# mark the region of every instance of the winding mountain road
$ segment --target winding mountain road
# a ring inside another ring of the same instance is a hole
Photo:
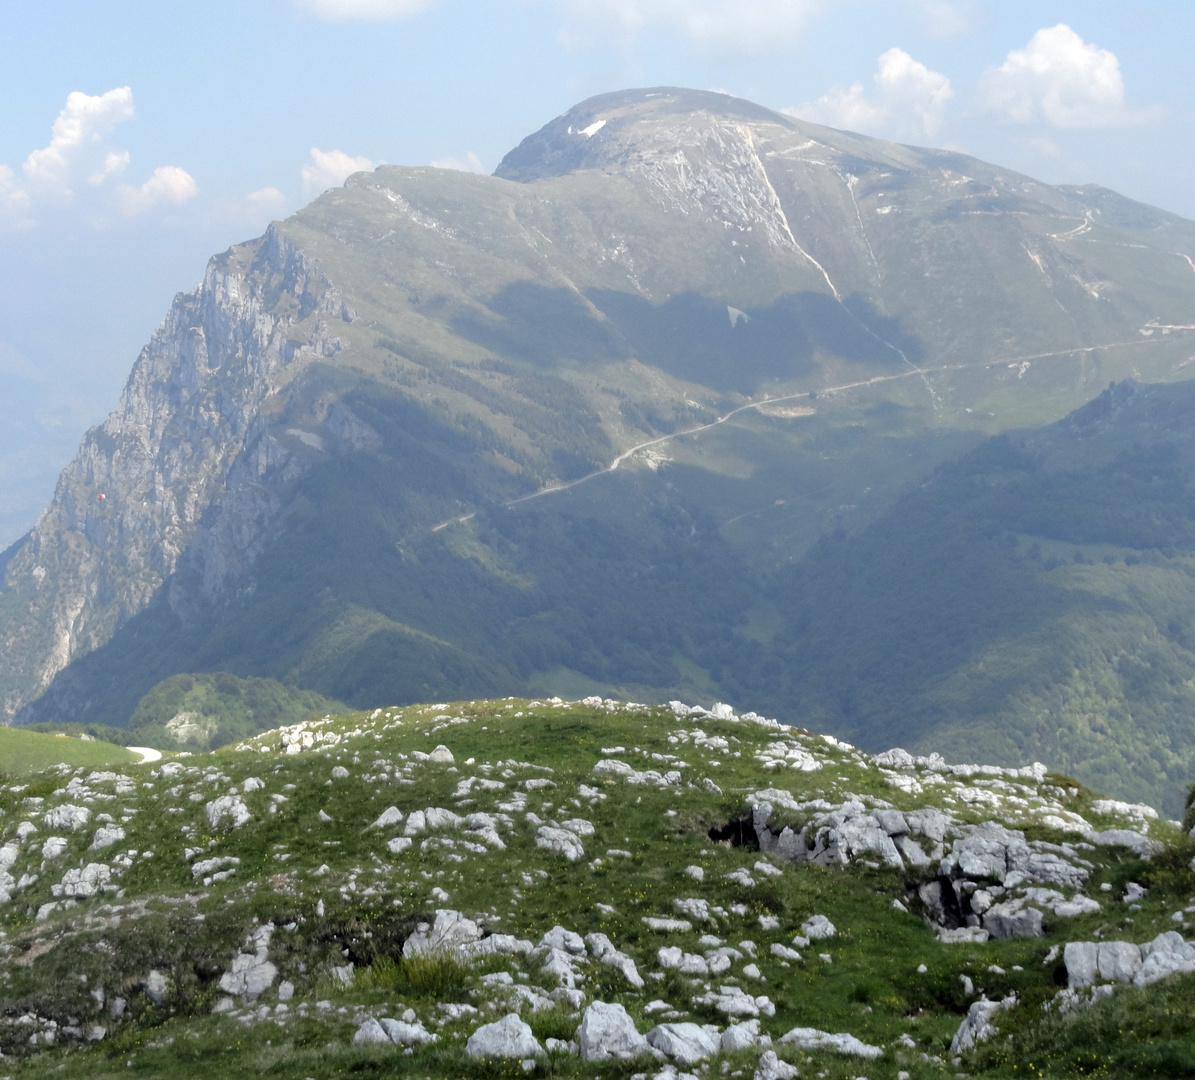
[[[612,473],[623,463],[641,451],[678,439],[703,433],[725,423],[743,412],[799,399],[809,399],[813,391],[805,391],[779,397],[769,397],[741,405],[708,423],[657,437],[632,446],[617,456],[609,465],[570,482],[548,486],[501,504],[507,508],[545,496],[570,490],[598,477]],[[968,364],[949,364],[932,367],[911,366],[905,371],[820,389],[816,393],[825,396],[904,379],[948,372],[983,368],[999,364],[1010,365],[1097,352],[1120,347],[1136,347],[1159,343],[1160,338],[1143,337],[1131,340],[1014,357],[999,358]],[[432,532],[438,532],[453,524],[465,524],[476,515],[475,511],[461,516],[450,518],[434,526]]]

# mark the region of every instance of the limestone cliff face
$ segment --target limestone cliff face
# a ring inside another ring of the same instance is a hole
[[[261,238],[211,259],[201,286],[177,296],[170,312],[136,362],[117,409],[85,437],[77,458],[62,472],[51,504],[7,563],[0,604],[5,634],[0,644],[0,683],[6,720],[35,698],[74,657],[97,647],[144,606],[175,569],[198,524],[253,439],[263,403],[304,360],[331,357],[341,346],[333,328],[352,316],[320,270],[272,228]],[[247,546],[248,537],[230,534],[222,538],[233,547]],[[255,460],[245,464],[250,475],[264,463]]]

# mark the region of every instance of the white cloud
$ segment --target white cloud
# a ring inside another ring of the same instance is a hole
[[[1001,67],[987,71],[980,84],[988,108],[1014,123],[1027,124],[1042,120],[1053,126],[1063,128],[1087,128],[1120,124],[1133,120],[1124,105],[1124,85],[1117,57],[1112,52],[1087,43],[1067,25],[1061,23],[1054,27],[1039,29],[1024,49],[1011,50]]]
[[[125,184],[118,191],[119,206],[124,214],[132,216],[162,204],[181,205],[196,195],[198,190],[194,179],[182,168],[175,166],[163,166],[156,169],[148,181],[138,188]]]
[[[784,110],[787,114],[836,127],[887,137],[913,139],[933,136],[939,129],[947,102],[955,95],[949,79],[914,59],[902,49],[892,47],[880,56],[874,77],[875,89],[869,93],[861,82],[835,89],[813,102]]]
[[[88,178],[88,183],[94,185],[102,184],[110,176],[123,172],[130,162],[130,153],[126,150],[109,152],[106,156],[102,167]]]
[[[341,186],[349,176],[356,172],[371,170],[377,165],[367,157],[354,157],[340,150],[325,151],[312,147],[310,151],[312,163],[302,167],[301,174],[306,197],[311,198],[330,188]]]
[[[560,11],[563,18],[562,35],[567,45],[580,46],[596,40],[631,37],[648,27],[682,31],[700,47],[749,51],[764,51],[790,44],[799,34],[812,14],[829,5],[834,0],[547,0]]]
[[[271,214],[285,210],[289,200],[283,192],[274,187],[266,187],[250,193],[245,198],[245,203],[252,212],[262,214]]]
[[[1039,136],[1028,139],[1028,145],[1042,156],[1057,160],[1063,156],[1063,151],[1053,140],[1045,136]]]
[[[0,338],[0,373],[15,376],[33,382],[45,382],[46,374],[24,354],[19,350],[4,340]]]
[[[0,223],[7,221],[11,224],[27,225],[30,201],[27,193],[16,183],[13,171],[9,166],[0,165]]]
[[[297,0],[300,6],[320,18],[339,21],[356,19],[380,20],[417,15],[437,4],[439,0]]]
[[[31,183],[64,188],[68,187],[77,168],[103,154],[102,139],[118,124],[134,116],[132,89],[126,86],[111,90],[102,95],[94,96],[77,91],[70,93],[52,128],[51,141],[46,147],[32,152],[24,162],[24,173]]]
[[[432,161],[431,165],[436,168],[457,171],[485,174],[489,172],[482,163],[476,153],[471,151],[466,154],[464,159],[452,157]]]
[[[966,0],[912,0],[912,5],[920,16],[920,20],[931,35],[937,38],[944,39],[957,37],[969,31],[976,21],[973,2]]]
[[[198,193],[194,179],[179,166],[159,166],[142,186],[109,184],[129,168],[131,157],[128,151],[111,145],[111,131],[135,115],[132,90],[126,85],[96,96],[79,91],[71,92],[53,124],[49,144],[28,154],[20,175],[7,165],[0,165],[0,223],[30,228],[37,223],[39,211],[51,207],[54,218],[61,218],[73,207],[95,222],[103,221],[114,209],[129,217],[161,205],[181,205]]]

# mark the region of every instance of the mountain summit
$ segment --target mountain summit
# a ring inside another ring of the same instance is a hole
[[[577,106],[510,151],[493,177],[391,165],[356,175],[259,238],[214,257],[199,288],[181,296],[136,363],[116,412],[88,436],[34,530],[3,556],[0,686],[8,719],[125,725],[146,693],[170,675],[220,672],[272,679],[357,706],[513,693],[733,699],[799,722],[804,710],[871,747],[899,720],[910,744],[1002,761],[1034,756],[1140,797],[1171,798],[1195,750],[1195,733],[1175,727],[1189,666],[1183,619],[1137,585],[1149,550],[1184,582],[1181,522],[1165,535],[1084,531],[990,507],[983,558],[1014,558],[961,615],[960,590],[935,595],[935,575],[888,575],[883,622],[868,621],[851,552],[872,560],[888,523],[908,549],[928,558],[927,507],[900,500],[997,434],[1052,424],[1117,382],[1182,379],[1195,320],[1195,224],[1096,188],[1056,188],[956,153],[908,147],[823,128],[727,96],[664,88],[603,95]],[[1034,447],[1043,501],[1078,468],[1094,491],[1123,440],[1161,438],[1131,409],[1093,441],[1061,426]],[[1055,597],[1048,584],[1092,600],[1084,605],[1019,605],[997,635],[973,633],[1003,596]],[[1140,650],[1144,622],[1176,649],[1168,676]],[[1182,451],[1145,471],[1158,485],[1187,483]],[[1116,758],[1130,732],[1170,758]],[[1104,717],[1108,733],[1076,750],[1072,734]],[[963,473],[997,485],[1004,473],[969,464]],[[890,666],[903,649],[941,662]],[[1025,685],[1019,679],[1043,647],[1050,658]],[[975,684],[1001,648],[1000,680]],[[837,642],[831,668],[816,642]],[[1127,603],[1142,624],[1112,618]]]

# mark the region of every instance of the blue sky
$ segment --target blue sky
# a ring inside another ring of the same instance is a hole
[[[195,0],[187,4],[57,0],[42,4],[0,0],[0,545],[31,525],[84,430],[112,409],[132,363],[177,291],[194,285],[209,255],[261,231],[360,164],[435,164],[489,170],[524,136],[586,96],[622,87],[670,84],[722,90],[820,121],[924,145],[947,145],[1052,182],[1094,182],[1195,218],[1192,64],[1195,4],[1173,2],[962,0]]]

